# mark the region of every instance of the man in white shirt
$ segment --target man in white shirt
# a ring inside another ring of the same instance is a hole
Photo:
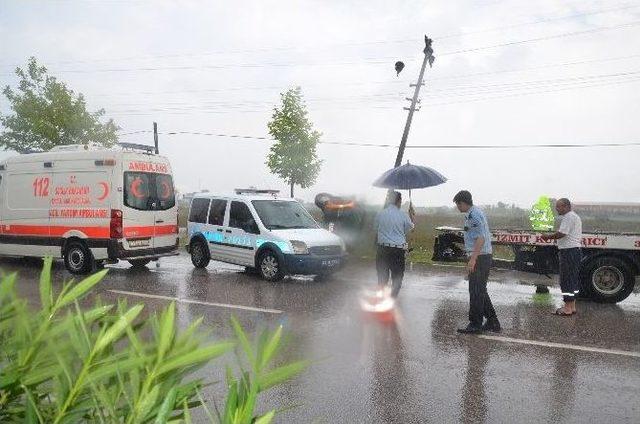
[[[561,198],[556,203],[556,209],[561,217],[561,223],[557,232],[550,235],[543,235],[542,238],[546,240],[557,240],[557,244],[559,251],[559,264],[560,284],[565,305],[555,311],[555,315],[566,316],[570,316],[576,314],[575,297],[579,293],[580,281],[580,265],[582,257],[581,249],[582,243],[582,223],[580,218],[572,209],[571,202],[565,198]]]

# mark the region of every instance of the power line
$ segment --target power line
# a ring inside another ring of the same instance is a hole
[[[291,47],[269,47],[253,49],[221,50],[204,53],[158,54],[160,55],[134,56],[106,59],[82,60],[61,61],[51,62],[51,64],[78,64],[87,63],[141,60],[147,60],[167,58],[178,58],[204,56],[209,56],[223,54],[233,54],[252,53],[276,51],[288,51],[304,49],[306,47]],[[640,7],[635,3],[616,7],[554,17],[549,17],[529,22],[513,24],[470,31],[466,31],[438,36],[433,37],[434,41],[439,41],[452,38],[456,38],[483,33],[499,31],[569,19],[634,9]],[[404,38],[396,40],[381,40],[365,42],[354,42],[334,43],[323,47],[330,49],[343,46],[361,46],[385,44],[396,44],[413,43],[417,40],[413,38]],[[312,48],[316,49],[319,47],[315,46]]]
[[[413,145],[407,145],[406,148],[417,149],[522,149],[553,148],[591,148],[614,147],[635,147],[640,146],[640,142],[631,142],[627,143],[613,142],[607,143],[577,144],[558,143],[560,144],[536,144],[514,145]],[[157,134],[170,136],[181,135],[190,135],[239,139],[255,141],[275,141],[275,139],[270,137],[205,132],[187,131],[170,131],[168,132],[160,132]],[[329,141],[320,141],[319,144],[359,147],[396,148],[399,146],[392,144],[382,144],[355,142]],[[118,134],[122,136],[147,133],[153,133],[149,130],[139,130]]]
[[[593,59],[583,59],[576,61],[545,64],[537,66],[469,73],[436,77],[430,77],[428,82],[435,81],[462,79],[480,76],[486,76],[510,73],[525,72],[535,70],[551,68],[583,65],[588,64],[631,59],[640,58],[640,54],[632,54],[628,55]],[[284,85],[274,85],[272,86],[244,86],[219,88],[170,90],[154,91],[140,91],[134,92],[130,91],[119,93],[96,93],[91,95],[91,97],[124,97],[144,95],[169,94],[198,93],[208,93],[234,91],[255,91],[282,90]],[[315,83],[308,83],[302,84],[306,87],[311,86],[322,86],[329,85],[333,86],[342,85],[354,86],[365,85],[391,85],[406,84],[404,80],[393,79],[391,80],[367,81],[335,81]]]
[[[267,63],[216,65],[195,65],[147,67],[116,68],[98,69],[69,69],[56,71],[58,73],[90,73],[133,72],[161,71],[172,70],[206,70],[236,68],[288,67],[293,66],[334,66],[368,64],[388,64],[390,57],[383,60],[377,58],[365,59],[365,61],[304,63]],[[468,53],[498,48],[563,38],[631,27],[640,25],[640,21],[635,21],[613,26],[593,28],[587,30],[567,32],[546,36],[514,41],[479,47],[440,53],[437,56],[444,56]],[[11,73],[5,73],[1,75],[11,75]]]
[[[546,36],[514,41],[509,42],[474,48],[465,49],[448,52],[440,53],[439,56],[455,55],[457,54],[470,53],[484,50],[510,46],[549,40],[594,33],[611,30],[632,27],[640,24],[640,20],[627,23],[608,27],[602,27],[579,31],[567,32]]]
[[[430,107],[490,100],[579,89],[610,86],[636,82],[640,80],[639,71],[543,80],[526,81],[511,83],[474,86],[462,86],[435,90],[427,99],[463,97],[463,99],[456,101],[441,103],[422,102],[421,106]],[[237,103],[223,102],[205,103],[201,105],[191,105],[187,103],[171,103],[177,106],[152,107],[145,109],[134,108],[112,111],[110,115],[119,114],[144,115],[156,112],[187,112],[228,113],[236,112],[241,113],[265,113],[268,109],[255,110],[241,109],[248,107],[257,107],[274,104],[267,101],[246,101]],[[366,104],[369,109],[382,109],[395,110],[396,107],[372,106],[376,104],[372,99],[378,98],[377,103],[386,103],[399,100],[399,97],[387,97],[381,95],[374,97],[370,96],[338,99],[326,98],[308,102],[311,104],[329,101],[333,104],[326,106],[332,109],[350,109],[343,106],[352,103]],[[488,95],[510,93],[506,95],[487,97]],[[311,110],[319,110],[323,107],[313,106]],[[482,96],[477,99],[473,96]],[[129,104],[124,106],[137,106]]]

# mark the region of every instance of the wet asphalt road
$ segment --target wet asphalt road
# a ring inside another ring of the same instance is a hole
[[[187,256],[161,259],[160,266],[138,271],[127,268],[126,263],[113,267],[96,292],[107,301],[126,296],[130,303],[144,302],[151,311],[165,306],[169,300],[146,295],[183,299],[177,302],[178,318],[182,326],[202,315],[214,337],[230,337],[229,318],[235,314],[250,332],[282,323],[290,335],[286,358],[312,358],[313,366],[295,380],[263,396],[260,409],[298,405],[278,416],[277,422],[366,423],[376,422],[419,423],[640,423],[640,295],[635,294],[616,306],[579,302],[579,314],[571,318],[554,317],[550,312],[560,305],[559,289],[553,287],[549,295],[535,295],[533,287],[516,283],[525,276],[502,271],[492,273],[489,290],[504,330],[498,337],[458,336],[454,330],[466,322],[468,293],[460,268],[417,268],[407,274],[397,307],[395,322],[385,324],[367,318],[360,310],[358,301],[362,287],[374,284],[376,274],[372,266],[353,265],[328,281],[317,282],[307,278],[295,278],[269,284],[230,265],[212,263],[207,270],[194,270]],[[0,265],[5,270],[20,271],[20,291],[37,302],[39,264],[4,260]],[[221,380],[222,365],[236,361],[229,355],[217,360],[199,373],[208,380]],[[222,386],[209,387],[206,397],[221,401]],[[59,263],[55,275],[58,280],[70,277]],[[143,296],[120,293],[132,291]]]

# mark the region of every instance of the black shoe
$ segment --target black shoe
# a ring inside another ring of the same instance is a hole
[[[466,334],[479,334],[483,332],[483,328],[474,326],[470,324],[466,327],[457,329],[458,334],[459,333]]]
[[[487,320],[487,321],[482,327],[483,331],[488,331],[492,332],[497,333],[501,332],[501,326],[498,320],[496,319],[492,319],[494,320]]]

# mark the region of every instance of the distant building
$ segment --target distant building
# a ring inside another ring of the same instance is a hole
[[[600,202],[572,202],[573,208],[578,214],[590,215],[602,217],[609,217],[615,215],[620,215],[629,216],[631,215],[640,217],[640,203],[608,202],[610,203]]]

